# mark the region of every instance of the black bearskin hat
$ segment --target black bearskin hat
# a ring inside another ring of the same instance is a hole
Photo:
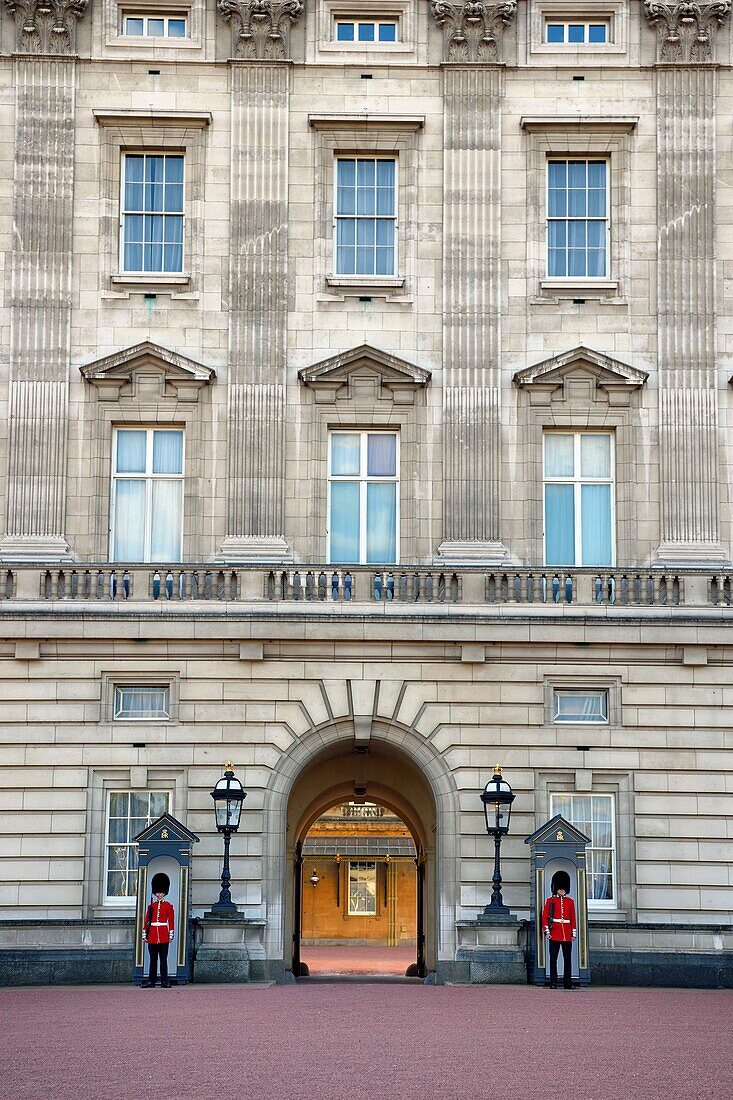
[[[152,894],[162,893],[167,895],[170,889],[170,880],[168,875],[162,872],[158,872],[152,877],[151,890]]]
[[[555,895],[559,889],[563,889],[567,895],[570,891],[570,877],[567,871],[563,870],[559,870],[554,873],[551,882],[551,886],[552,894]]]

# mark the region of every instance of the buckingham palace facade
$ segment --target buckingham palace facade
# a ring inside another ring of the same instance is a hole
[[[0,981],[124,980],[130,975],[137,875],[135,835],[165,812],[197,836],[191,867],[191,912],[199,919],[218,896],[221,853],[209,793],[229,760],[248,793],[231,849],[236,941],[251,978],[288,979],[300,920],[294,866],[310,826],[334,804],[382,804],[409,827],[421,871],[425,971],[432,981],[465,979],[465,950],[483,942],[474,920],[490,896],[494,856],[479,795],[498,761],[516,796],[501,861],[504,899],[518,920],[520,950],[530,912],[530,835],[558,812],[586,836],[590,967],[595,981],[733,985],[733,3],[636,0],[0,0]]]

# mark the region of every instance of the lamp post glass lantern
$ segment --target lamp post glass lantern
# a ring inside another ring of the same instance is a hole
[[[501,840],[509,831],[512,804],[515,796],[509,783],[502,777],[501,768],[498,764],[491,779],[486,785],[480,797],[483,804],[487,834],[494,837],[495,849],[495,858],[491,902],[483,909],[486,916],[508,915],[509,910],[503,901],[501,889],[500,856],[500,848]]]
[[[231,878],[229,860],[230,836],[239,829],[242,805],[246,794],[240,781],[234,774],[232,762],[227,762],[222,779],[218,780],[210,794],[214,802],[217,830],[224,835],[224,859],[221,878],[221,889],[218,902],[212,906],[211,915],[227,917],[238,914],[238,909],[232,901],[230,889]]]

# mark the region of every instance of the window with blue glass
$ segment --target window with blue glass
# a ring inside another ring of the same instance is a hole
[[[609,23],[605,21],[577,21],[553,20],[547,22],[545,26],[545,39],[548,44],[567,45],[601,45],[609,42]]]
[[[392,276],[396,274],[397,209],[396,177],[397,167],[396,158],[376,158],[351,157],[336,159],[335,204],[335,275]]]
[[[173,15],[154,14],[154,15],[135,14],[123,16],[123,35],[131,37],[186,38],[186,16],[181,14]]]
[[[614,564],[614,468],[613,437],[611,433],[580,432],[545,432],[544,437],[544,535],[545,564],[555,566],[610,566]]]
[[[184,193],[184,156],[179,154],[130,154],[123,155],[122,204],[122,264],[124,273],[149,274],[183,273]]]
[[[392,432],[350,432],[331,432],[329,443],[329,490],[328,507],[329,561],[333,563],[354,564],[394,564],[397,560],[399,505],[399,436]]]
[[[396,20],[381,21],[339,19],[335,23],[335,40],[344,43],[394,43],[398,41],[398,24]]]
[[[608,176],[608,161],[599,159],[551,159],[547,166],[547,276],[553,278],[608,278],[609,197]]]

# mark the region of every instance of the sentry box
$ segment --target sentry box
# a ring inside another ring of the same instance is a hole
[[[530,933],[530,980],[539,986],[549,982],[549,953],[541,925],[541,917],[546,898],[550,896],[552,879],[557,871],[566,871],[570,879],[570,895],[575,902],[578,929],[572,952],[572,979],[581,984],[590,984],[586,868],[586,848],[590,840],[560,815],[556,815],[524,840],[531,848]]]
[[[165,814],[138,834],[134,839],[138,846],[138,862],[139,868],[135,927],[133,980],[139,983],[147,977],[149,966],[149,954],[142,936],[146,907],[151,900],[153,876],[162,875],[169,885],[167,899],[173,906],[175,914],[175,935],[168,961],[169,981],[183,983],[190,981],[192,973],[193,933],[190,920],[191,881],[190,876],[192,845],[200,839],[170,814]]]

